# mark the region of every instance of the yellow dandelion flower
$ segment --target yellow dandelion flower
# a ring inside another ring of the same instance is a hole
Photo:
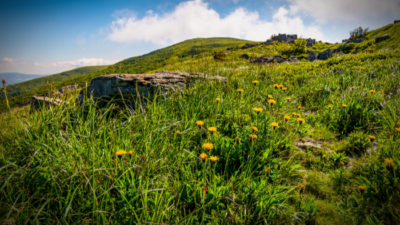
[[[273,99],[273,96],[269,94],[267,96],[268,99]]]
[[[127,152],[128,153],[126,154],[133,155],[133,150],[131,150]]]
[[[279,85],[278,84],[274,84],[273,86],[275,89],[279,88]]]
[[[252,84],[257,85],[259,82],[257,80],[253,80],[252,83]]]
[[[214,163],[218,161],[219,159],[219,157],[215,156],[210,156],[210,161],[214,162]]]
[[[396,131],[400,133],[400,128],[395,128],[395,132]]]
[[[116,150],[116,154],[119,158],[120,157],[124,155],[128,153],[124,150],[118,150],[117,152]]]
[[[179,135],[181,134],[181,131],[180,130],[176,130],[176,134]]]
[[[209,132],[213,133],[217,131],[217,128],[215,127],[209,127],[208,130]]]
[[[394,165],[394,160],[391,158],[385,158],[384,160],[384,164],[388,167],[393,167]]]
[[[288,103],[291,99],[290,97],[286,97],[285,99]]]
[[[326,106],[329,108],[327,109],[332,109],[334,107],[331,105]]]
[[[201,153],[199,156],[200,159],[205,160],[206,160],[208,156],[207,155],[206,153]]]
[[[377,138],[375,136],[371,135],[367,137],[372,141],[373,141]]]
[[[214,146],[212,143],[204,143],[202,146],[202,148],[208,150],[212,150]]]
[[[292,115],[295,117],[299,118],[301,115],[297,113],[293,112]]]
[[[347,108],[349,106],[345,104],[342,104],[343,109],[344,108]]]
[[[245,91],[242,89],[237,89],[236,91],[240,94],[241,94]]]
[[[343,166],[346,164],[342,161],[340,161],[340,165]]]
[[[286,92],[287,88],[285,86],[284,88],[283,86],[282,91]]]
[[[222,101],[221,100],[218,96],[215,100],[217,104],[218,103]]]
[[[233,139],[237,142],[235,143],[239,143],[240,142],[240,138],[237,136]]]
[[[280,84],[279,86],[278,84],[278,88],[282,89],[284,86],[285,85]]]
[[[258,128],[254,126],[252,126],[251,129],[253,132],[258,132]]]
[[[257,139],[257,135],[255,134],[250,134],[249,136],[251,140],[256,140]]]
[[[271,106],[272,105],[276,104],[276,101],[272,99],[268,100],[268,102]]]
[[[370,94],[375,94],[376,92],[376,90],[374,89],[370,90],[369,91]]]
[[[263,111],[263,109],[258,107],[257,107],[253,108],[253,109],[257,114]]]
[[[285,121],[289,121],[290,120],[290,116],[285,115],[284,118]]]
[[[366,187],[362,185],[359,185],[358,188],[360,191],[365,191]]]
[[[301,104],[300,106],[299,104],[298,109],[301,110],[302,108]]]
[[[306,185],[304,184],[300,184],[299,187],[302,191],[306,189]]]
[[[204,124],[204,122],[202,121],[196,121],[196,125],[199,127],[203,126]]]
[[[303,124],[305,121],[306,120],[302,118],[298,118],[297,121],[301,124]]]
[[[277,122],[272,122],[270,125],[274,128],[272,129],[279,128],[279,126]]]

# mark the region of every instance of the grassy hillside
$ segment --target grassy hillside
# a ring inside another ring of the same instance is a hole
[[[18,83],[32,79],[38,78],[45,75],[30,74],[16,73],[0,73],[0,79],[4,79],[8,82],[7,83],[8,86],[13,84]]]
[[[29,107],[20,108],[0,116],[0,148],[0,223],[80,224],[87,223],[112,224],[397,224],[400,219],[400,106],[400,49],[358,51],[353,54],[337,54],[325,61],[273,64],[254,64],[241,57],[244,53],[254,57],[295,52],[301,57],[308,48],[298,52],[292,45],[275,44],[269,46],[261,45],[253,48],[232,50],[216,61],[210,54],[199,57],[185,57],[185,61],[172,61],[159,68],[149,69],[217,74],[229,78],[225,84],[213,81],[197,83],[181,93],[173,93],[169,97],[150,101],[145,108],[139,101],[134,112],[111,104],[106,108],[97,108],[90,98],[82,106],[73,101],[59,107],[43,108],[29,114]],[[320,42],[314,49],[321,50],[335,46]],[[73,99],[77,96],[72,92],[69,98]]]

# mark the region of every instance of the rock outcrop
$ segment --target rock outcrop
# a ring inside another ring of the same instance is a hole
[[[222,81],[220,82],[225,82],[226,78],[219,76],[215,76],[211,77],[203,74],[190,74],[184,73],[163,71],[153,74],[113,74],[100,76],[93,79],[87,89],[81,91],[80,98],[82,101],[82,96],[86,95],[88,97],[92,96],[96,100],[100,100],[99,105],[103,106],[102,102],[106,102],[113,98],[118,99],[124,99],[133,109],[136,98],[139,97],[153,98],[155,94],[161,95],[165,95],[170,91],[174,92],[182,90],[187,87],[195,81],[200,79]]]
[[[317,58],[317,54],[315,52],[309,51],[307,57],[306,58],[311,62],[316,60]]]
[[[250,62],[251,63],[257,63],[261,64],[270,63],[278,63],[289,62],[287,63],[295,62],[299,62],[299,59],[293,56],[291,57],[287,60],[284,58],[280,56],[269,56],[265,55],[263,56],[251,59]]]
[[[327,50],[318,53],[318,57],[316,57],[320,60],[325,60],[331,57],[332,57],[332,53],[331,49],[327,49]]]
[[[62,104],[63,102],[62,100],[54,98],[51,98],[43,96],[33,96],[31,102],[31,110],[34,110],[44,106],[57,106]]]
[[[282,42],[293,43],[297,38],[297,34],[280,34],[276,35],[271,36],[271,38],[266,41],[265,44],[270,44],[274,41]]]
[[[240,48],[242,49],[246,49],[254,47],[258,44],[256,43],[247,43]]]
[[[311,46],[315,45],[316,40],[314,39],[308,38],[306,41],[306,46],[309,47],[313,47]]]
[[[375,43],[378,43],[385,40],[389,39],[391,37],[387,34],[383,34],[385,35],[380,36],[375,39]]]

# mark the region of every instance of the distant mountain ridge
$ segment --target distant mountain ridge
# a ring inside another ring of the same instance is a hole
[[[46,75],[32,74],[28,74],[13,72],[8,72],[4,73],[0,73],[0,77],[1,79],[5,79],[7,83],[6,86],[22,82],[33,79],[45,76],[48,76]]]

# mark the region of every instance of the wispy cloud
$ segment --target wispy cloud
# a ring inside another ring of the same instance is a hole
[[[265,40],[273,34],[280,33],[295,33],[307,37],[313,37],[319,39],[325,39],[318,26],[313,25],[309,26],[305,25],[302,19],[297,16],[290,15],[288,9],[282,7],[277,9],[271,21],[262,20],[256,11],[250,11],[241,7],[237,8],[224,17],[201,0],[193,0],[180,3],[171,13],[159,14],[151,12],[141,18],[134,16],[126,16],[120,17],[114,20],[111,25],[111,32],[108,36],[109,39],[116,42],[131,42],[146,41],[161,45],[165,45],[182,41],[186,39],[198,37],[215,37],[219,36],[228,37],[234,37],[252,40]]]
[[[290,6],[290,13],[295,14],[301,13],[313,17],[318,23],[331,23],[347,21],[359,21],[361,22],[366,20],[370,21],[379,18],[395,18],[399,17],[400,7],[400,0],[322,0],[289,0]]]
[[[6,57],[2,58],[2,61],[6,63],[14,63],[15,61],[15,59],[9,57]]]

